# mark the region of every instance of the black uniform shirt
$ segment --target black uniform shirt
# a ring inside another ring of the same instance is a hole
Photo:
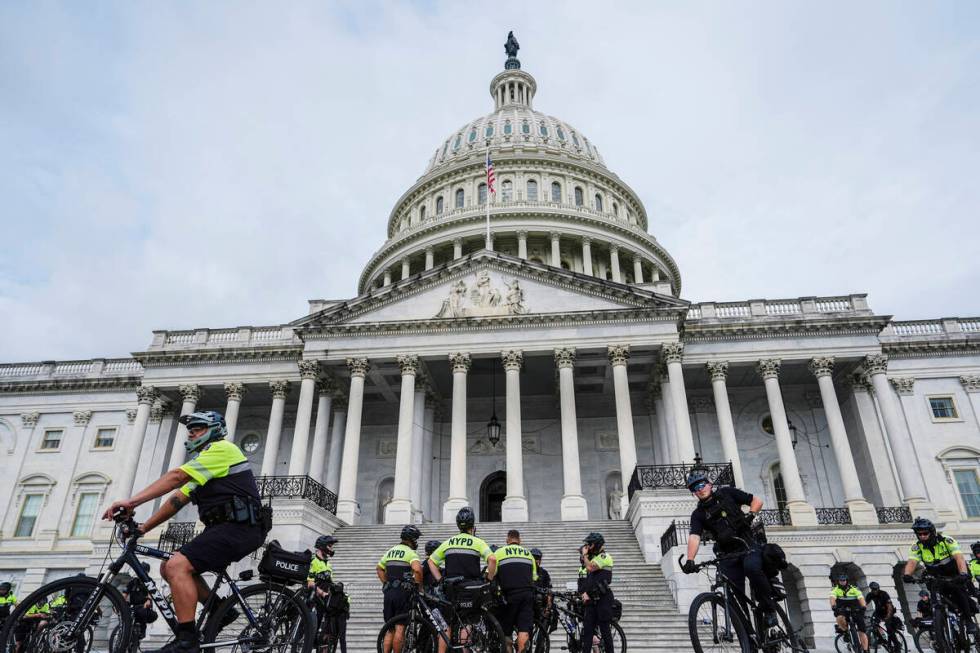
[[[705,529],[711,531],[718,537],[717,528],[712,528],[713,524],[709,518],[709,507],[716,501],[728,502],[735,506],[751,505],[753,495],[737,488],[725,486],[713,490],[711,497],[705,501],[699,501],[697,506],[692,513],[689,531],[691,535],[703,536]],[[720,551],[739,550],[743,546],[736,541],[731,543],[720,542],[715,546]],[[747,540],[751,537],[750,531],[746,528],[736,533],[737,536]],[[739,514],[734,516],[740,518]]]

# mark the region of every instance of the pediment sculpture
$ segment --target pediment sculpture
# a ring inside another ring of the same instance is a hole
[[[528,312],[525,301],[524,292],[517,278],[506,284],[504,290],[495,287],[488,271],[484,270],[478,273],[470,288],[465,281],[460,280],[451,286],[448,298],[443,301],[441,309],[435,317],[441,318],[479,317],[520,315]]]

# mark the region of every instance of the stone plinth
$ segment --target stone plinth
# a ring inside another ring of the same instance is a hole
[[[697,502],[687,490],[655,490],[635,492],[630,502],[626,517],[631,523],[646,561],[652,563],[657,563],[661,561],[660,538],[674,520],[689,521]]]

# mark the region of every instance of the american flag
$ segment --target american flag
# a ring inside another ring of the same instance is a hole
[[[490,155],[489,148],[487,152],[486,162],[487,188],[488,193],[495,194],[495,176],[494,167]]]

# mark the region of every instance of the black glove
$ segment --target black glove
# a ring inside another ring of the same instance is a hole
[[[685,561],[682,567],[682,571],[686,574],[696,573],[697,569],[694,561],[689,559]]]
[[[908,574],[903,574],[902,578],[904,583],[913,583],[914,579],[912,575]]]

